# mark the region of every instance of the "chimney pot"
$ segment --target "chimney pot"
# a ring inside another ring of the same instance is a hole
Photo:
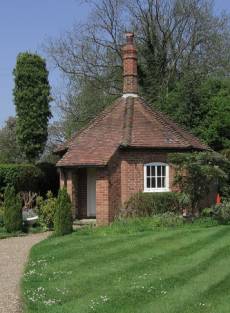
[[[128,43],[129,44],[133,44],[134,37],[134,33],[130,32],[126,32],[125,35],[127,44]]]

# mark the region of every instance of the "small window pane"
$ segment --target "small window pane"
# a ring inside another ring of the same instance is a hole
[[[151,166],[151,176],[155,176],[155,166]]]
[[[165,178],[163,176],[162,181],[162,188],[165,188],[166,187],[165,182]]]
[[[150,166],[147,166],[147,176],[150,176]]]
[[[166,167],[164,166],[162,166],[162,176],[166,176]]]
[[[157,176],[161,176],[161,166],[157,166]]]
[[[162,187],[161,184],[161,177],[158,177],[157,180],[157,188],[161,188]]]
[[[150,178],[147,178],[147,188],[150,188]]]
[[[156,188],[156,186],[155,177],[152,177],[152,186],[150,187],[155,188]]]

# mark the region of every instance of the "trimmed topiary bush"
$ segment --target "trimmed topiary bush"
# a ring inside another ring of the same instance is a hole
[[[133,195],[127,202],[124,207],[122,211],[122,215],[126,217],[137,216],[141,217],[144,216],[148,216],[160,214],[167,212],[180,213],[180,206],[178,198],[178,194],[173,192],[166,192],[146,193],[140,192]]]
[[[59,190],[56,209],[54,221],[54,230],[56,235],[60,236],[68,234],[72,232],[72,221],[73,223],[72,214],[72,206],[70,198],[67,192],[66,188],[64,188]]]
[[[39,184],[42,179],[44,179],[44,174],[39,168],[34,165],[28,164],[0,164],[0,189],[4,189],[7,185],[10,185],[14,187],[17,192],[22,191],[37,191],[39,188]]]
[[[47,163],[38,163],[37,165],[29,164],[0,164],[0,192],[4,190],[7,185],[11,185],[15,187],[16,192],[27,191],[36,192],[44,196],[45,196],[48,190],[51,190],[56,196],[58,189],[58,177],[57,170],[53,164]]]
[[[5,189],[4,196],[4,224],[7,231],[10,232],[20,231],[22,228],[22,210],[21,201],[19,195],[16,194],[15,189],[13,186],[8,185]]]

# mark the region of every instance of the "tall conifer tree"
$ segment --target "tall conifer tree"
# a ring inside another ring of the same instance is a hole
[[[38,55],[25,52],[18,55],[15,70],[14,68],[15,87],[13,92],[14,96],[14,102],[16,107],[17,121],[17,127],[16,129],[17,139],[21,149],[25,154],[28,160],[33,162],[41,155],[44,150],[48,134],[47,128],[49,119],[51,115],[49,103],[51,99],[50,94],[50,86],[48,80],[48,73],[45,61]]]

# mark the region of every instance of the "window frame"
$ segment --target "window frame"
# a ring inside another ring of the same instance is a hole
[[[169,165],[167,163],[159,162],[154,162],[150,163],[144,164],[144,192],[166,192],[170,191],[169,184]],[[165,166],[165,187],[163,187],[157,188],[159,187],[151,188],[147,188],[147,167],[150,166]]]

